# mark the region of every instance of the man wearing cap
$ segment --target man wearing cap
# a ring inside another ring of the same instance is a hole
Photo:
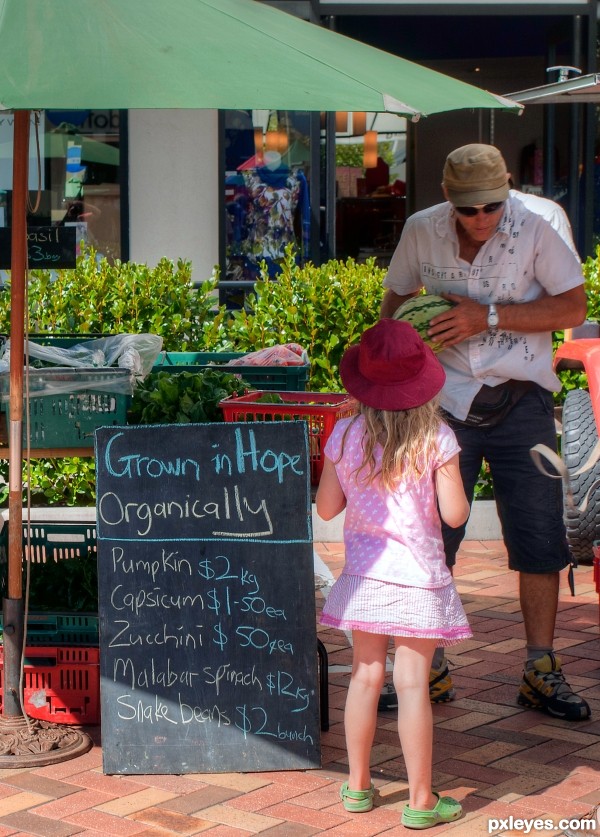
[[[568,721],[589,718],[589,706],[566,682],[553,648],[560,573],[570,562],[563,517],[561,484],[538,471],[528,451],[539,442],[557,450],[552,393],[562,386],[552,368],[552,331],[577,326],[585,320],[587,305],[580,262],[554,229],[509,192],[509,176],[502,154],[492,145],[470,144],[451,151],[445,162],[442,185],[446,201],[409,217],[385,278],[381,317],[391,317],[401,303],[422,291],[442,295],[455,305],[432,319],[428,335],[445,346],[438,356],[447,374],[440,402],[459,440],[461,474],[467,495],[471,501],[484,457],[488,461],[510,567],[519,573],[519,594],[526,635],[526,657],[518,704],[539,709]],[[429,694],[434,702],[453,698],[452,681],[441,653],[434,658]],[[443,527],[447,564],[453,567],[466,527]]]

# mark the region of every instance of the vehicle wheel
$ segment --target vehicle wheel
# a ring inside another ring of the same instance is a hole
[[[567,395],[562,410],[562,457],[570,476],[573,501],[572,508],[567,504],[565,495],[565,519],[568,543],[573,557],[578,563],[593,564],[593,541],[600,537],[600,461],[584,473],[574,476],[575,472],[586,462],[598,440],[598,432],[595,421],[590,395],[586,390],[572,390]],[[587,506],[584,512],[578,509],[597,480],[598,483],[587,498]]]

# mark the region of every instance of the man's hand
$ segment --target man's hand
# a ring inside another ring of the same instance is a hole
[[[445,348],[462,342],[469,337],[480,332],[487,330],[487,323],[488,307],[466,297],[455,294],[441,294],[445,300],[455,303],[452,308],[432,318],[428,334],[431,339],[442,344]]]
[[[585,319],[587,308],[587,299],[584,286],[580,285],[570,290],[554,296],[544,295],[530,302],[497,304],[499,319],[498,330],[517,332],[550,332],[580,325]],[[431,319],[428,336],[446,348],[458,344],[473,335],[487,331],[488,304],[482,304],[463,296],[448,293],[441,296],[455,304],[453,308]]]

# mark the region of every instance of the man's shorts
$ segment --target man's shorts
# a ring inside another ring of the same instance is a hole
[[[459,456],[460,468],[467,496],[471,501],[483,460],[488,462],[510,568],[517,571],[542,574],[560,571],[570,563],[570,559],[563,516],[563,496],[561,480],[548,477],[539,471],[531,458],[530,451],[535,444],[544,444],[553,450],[557,449],[557,440],[552,393],[536,385],[525,394],[497,426],[485,429],[466,426],[459,422],[449,421],[457,436],[461,451]],[[466,525],[453,530],[443,523],[442,527],[448,567],[454,565],[457,551],[464,536]]]

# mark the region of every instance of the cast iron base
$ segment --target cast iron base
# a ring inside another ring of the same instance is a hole
[[[91,749],[93,743],[88,735],[75,728],[67,728],[48,722],[21,716],[12,717],[2,716],[0,720],[0,769],[43,766],[68,760],[83,754]]]

